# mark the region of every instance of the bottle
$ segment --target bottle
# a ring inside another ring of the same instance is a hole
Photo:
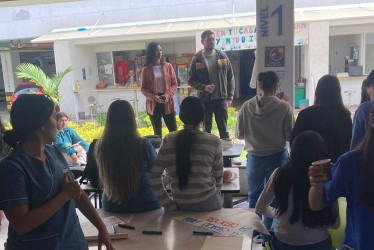
[[[78,91],[79,91],[80,87],[80,84],[78,79],[75,83],[75,90]]]

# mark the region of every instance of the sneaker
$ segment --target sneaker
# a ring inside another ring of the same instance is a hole
[[[260,237],[260,235],[257,235],[253,237],[252,241],[253,243],[262,244],[263,242],[263,241]]]

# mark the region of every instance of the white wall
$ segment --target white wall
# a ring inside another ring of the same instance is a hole
[[[163,51],[164,54],[176,54],[177,57],[180,57],[182,53],[195,53],[195,44],[192,42],[188,43],[164,43],[166,44],[161,43],[161,44]]]
[[[3,76],[5,92],[13,92],[17,84],[18,83],[22,82],[22,80],[17,78],[15,74],[16,68],[20,63],[19,53],[13,53],[5,51],[1,52],[0,53],[1,61]]]

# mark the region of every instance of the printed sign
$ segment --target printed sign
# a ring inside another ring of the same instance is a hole
[[[225,51],[232,50],[253,49],[257,49],[257,28],[254,26],[250,26],[248,27],[243,27],[224,29],[214,30],[215,35],[216,39],[216,48]],[[308,44],[308,39],[309,31],[307,23],[296,23],[294,26],[294,30],[295,38],[294,45],[304,45]]]
[[[251,226],[246,226],[239,223],[224,219],[209,215],[205,216],[207,217],[203,217],[199,218],[194,216],[189,216],[177,218],[176,219],[183,222],[197,226],[222,234],[226,236],[238,236],[242,235],[247,234],[255,229]]]
[[[284,67],[285,48],[284,46],[278,46],[274,47],[265,47],[265,67]]]

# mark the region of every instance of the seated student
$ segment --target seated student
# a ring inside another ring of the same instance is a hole
[[[222,149],[220,139],[214,135],[199,130],[200,125],[204,120],[204,107],[202,103],[198,98],[190,96],[184,99],[180,108],[180,118],[184,125],[184,129],[180,131],[172,132],[165,136],[155,162],[154,167],[151,172],[151,186],[163,206],[165,210],[174,210],[178,208],[183,210],[196,211],[208,211],[217,210],[222,208],[222,199],[221,192],[223,168]],[[163,173],[165,168],[170,176],[172,197],[169,196],[163,184],[160,179]]]
[[[104,209],[111,212],[126,212],[130,213],[139,212],[143,212],[161,208],[160,204],[153,192],[150,185],[150,181],[149,172],[153,166],[154,161],[156,157],[156,152],[151,143],[146,139],[139,136],[134,111],[130,103],[124,100],[117,100],[110,105],[107,115],[105,128],[102,137],[96,142],[95,153],[99,176],[99,182],[103,190],[102,204]]]
[[[63,154],[69,166],[79,165],[83,164],[84,166],[86,163],[86,152],[89,148],[89,145],[72,129],[67,126],[68,118],[66,114],[62,112],[57,112],[55,116],[57,123],[57,138],[54,144]]]
[[[54,102],[45,95],[31,94],[18,95],[17,100],[13,103],[10,115],[13,129],[4,132],[4,141],[15,150],[0,163],[0,209],[3,209],[9,221],[7,244],[7,250],[25,249],[88,249],[87,243],[83,234],[76,212],[77,207],[99,231],[98,240],[99,250],[103,242],[108,249],[113,249],[106,227],[95,210],[87,196],[81,189],[77,181],[71,181],[72,175],[63,156],[58,149],[49,144],[55,140],[57,127],[54,115]]]
[[[326,227],[331,226],[337,221],[338,211],[336,207],[330,206],[319,212],[315,212],[310,209],[308,205],[308,192],[310,187],[308,177],[308,168],[312,162],[328,158],[329,152],[323,139],[317,132],[307,131],[299,134],[295,139],[292,145],[290,159],[286,165],[278,168],[274,171],[260,197],[256,205],[256,212],[269,217],[278,219],[278,224],[275,228],[275,236],[271,237],[270,244],[272,249],[283,250],[299,249],[310,250],[330,250],[331,246],[331,240]]]
[[[311,187],[309,193],[309,204],[311,209],[316,211],[322,209],[327,205],[334,203],[338,197],[345,197],[347,201],[346,225],[343,243],[357,250],[366,249],[373,249],[373,233],[372,228],[374,224],[374,183],[373,181],[374,175],[374,106],[373,105],[369,117],[369,122],[367,131],[362,143],[354,150],[344,154],[338,160],[332,170],[332,179],[329,181],[329,176],[325,173],[317,166],[309,166],[309,176]]]

